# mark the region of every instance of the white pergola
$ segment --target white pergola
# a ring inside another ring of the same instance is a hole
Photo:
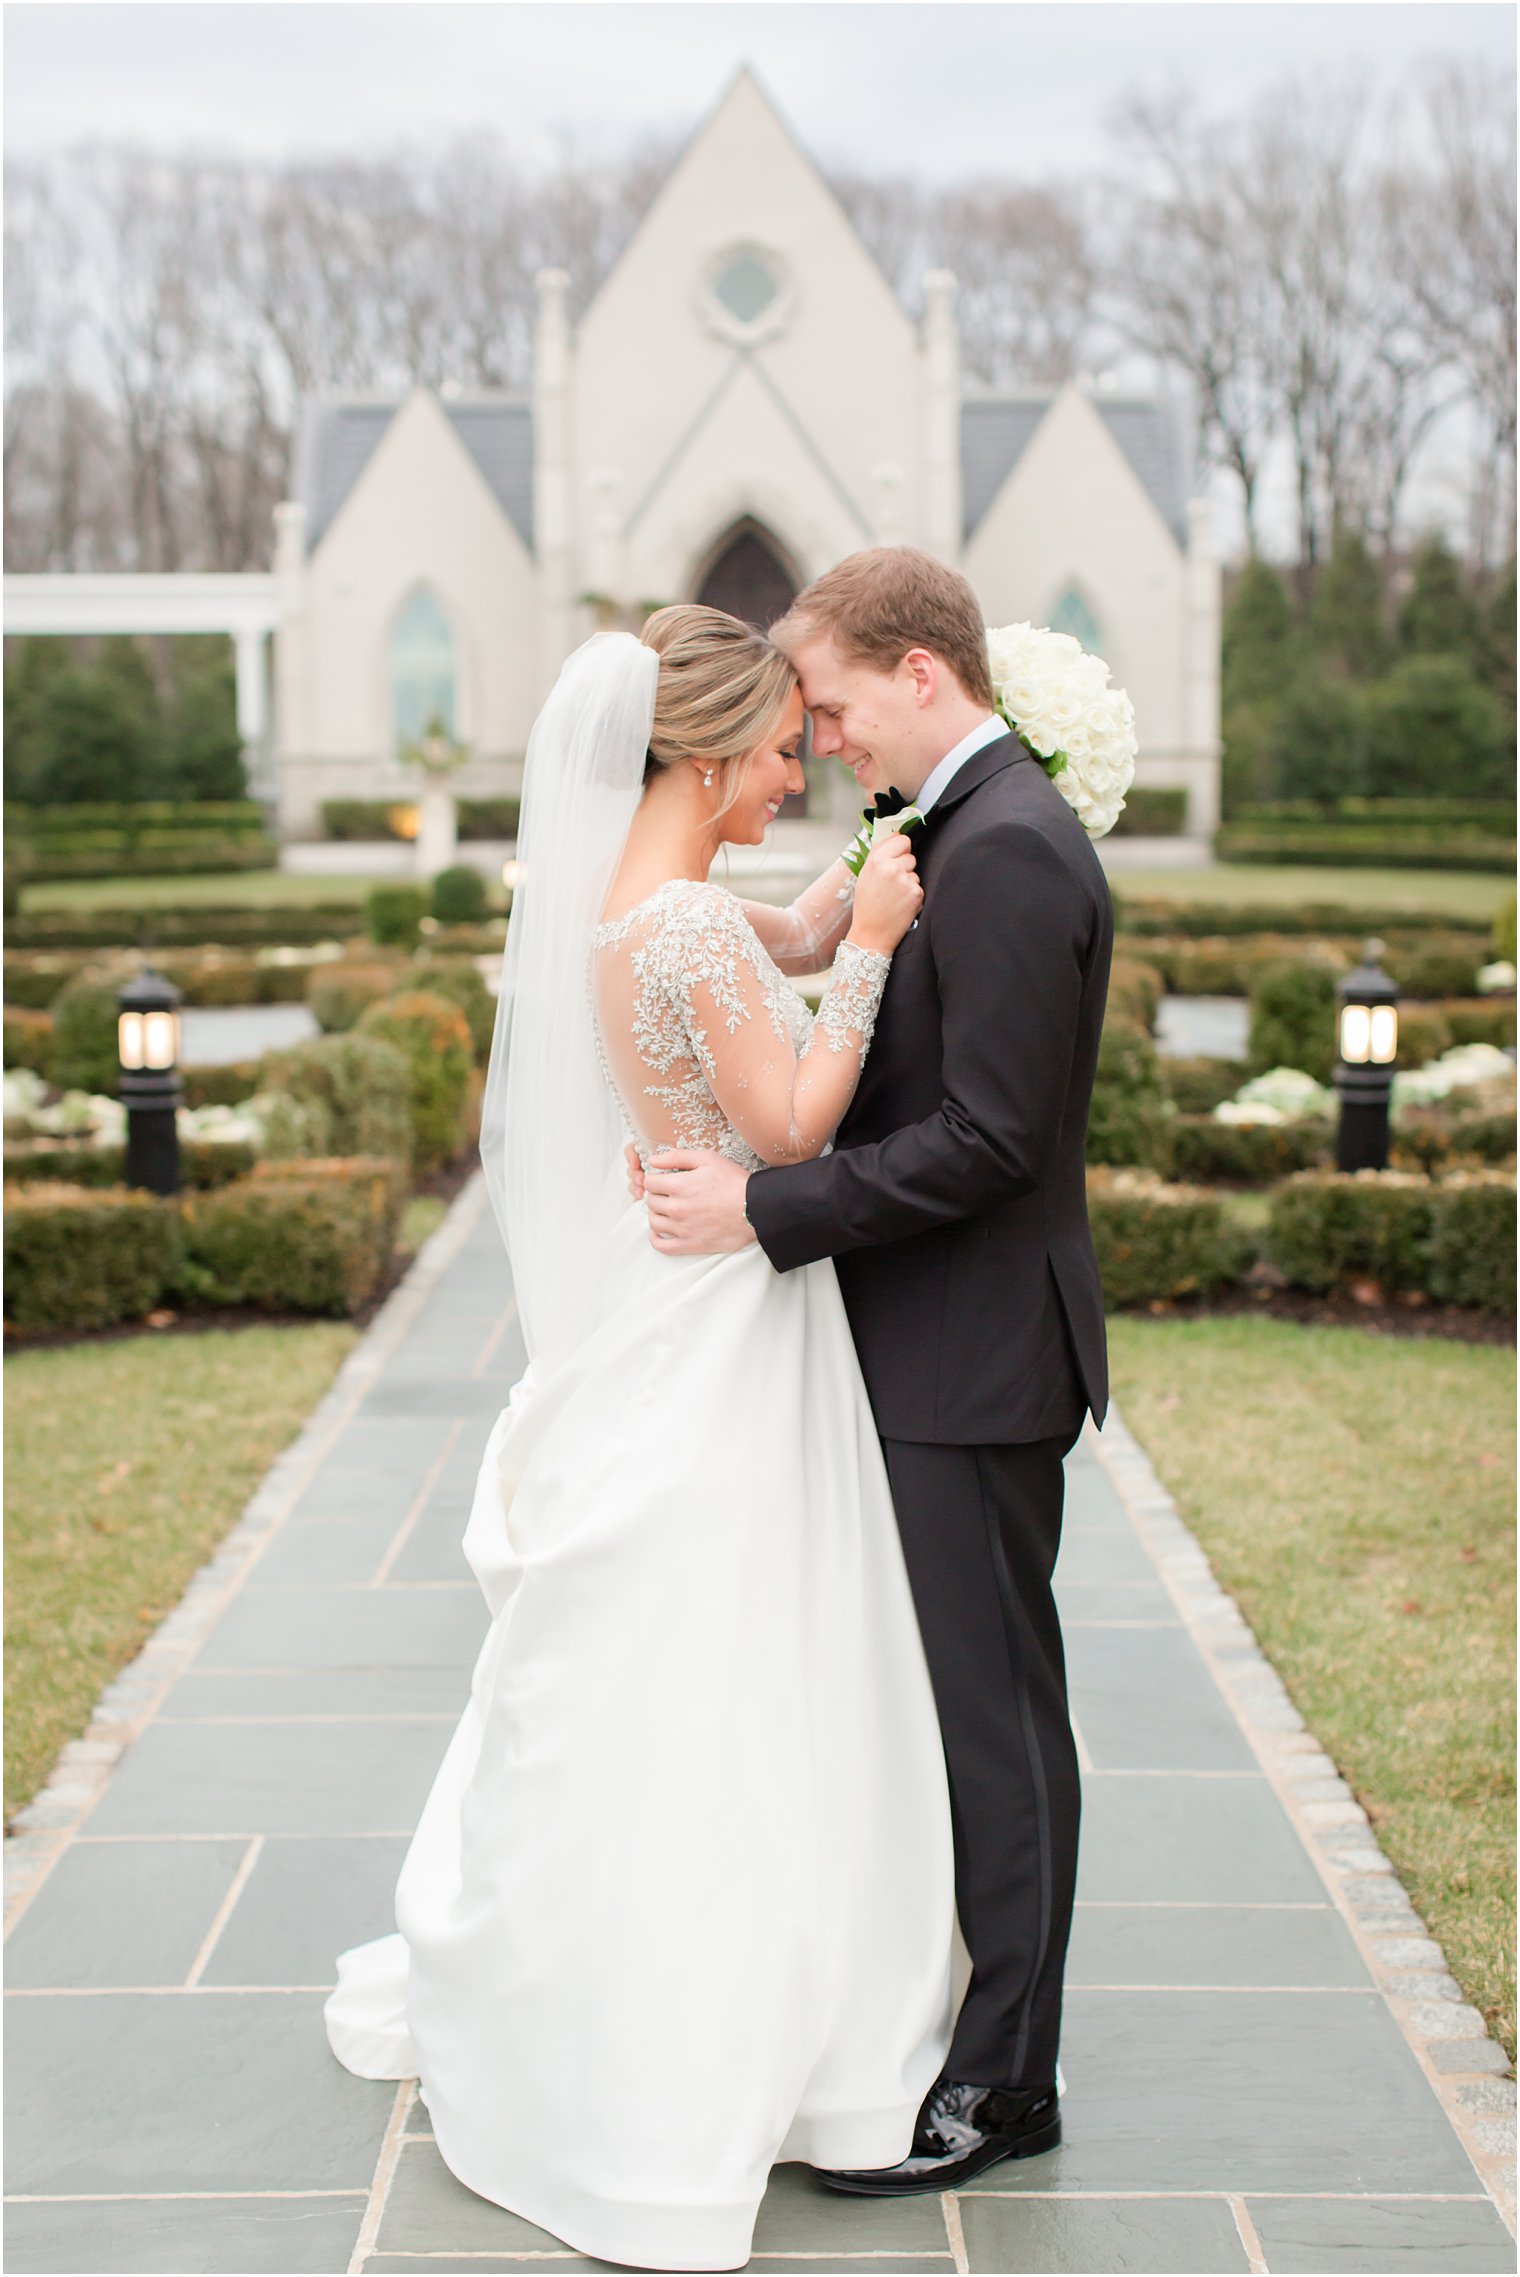
[[[267,642],[278,620],[278,584],[274,575],[255,573],[53,573],[4,575],[3,622],[6,635],[185,634],[223,633],[233,638],[235,658],[237,727],[254,795],[267,797],[270,711]]]

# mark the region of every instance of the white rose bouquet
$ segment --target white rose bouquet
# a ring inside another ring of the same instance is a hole
[[[1134,776],[1137,747],[1132,703],[1123,690],[1111,687],[1108,667],[1100,658],[1086,653],[1073,637],[1023,623],[988,629],[987,640],[996,709],[1041,759],[1047,772],[1093,838],[1112,829]]]

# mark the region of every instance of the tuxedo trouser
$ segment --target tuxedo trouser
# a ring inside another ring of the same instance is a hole
[[[1079,1771],[1068,1708],[1063,1644],[1051,1584],[1060,1538],[1064,1496],[1063,1458],[1078,1435],[1073,1432],[1017,1444],[970,1446],[883,1441],[893,1498],[943,1734],[953,1821],[957,1912],[973,1970],[941,2076],[968,2084],[1013,2088],[1054,2084],[1060,2031],[1063,1973],[1074,1899],[1080,1811]]]

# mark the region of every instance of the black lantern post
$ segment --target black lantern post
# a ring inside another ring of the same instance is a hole
[[[125,1183],[165,1195],[178,1192],[181,1182],[177,1113],[183,1094],[178,1072],[181,991],[151,967],[145,967],[118,992],[119,1092],[127,1114]]]
[[[1398,1039],[1397,986],[1380,967],[1385,944],[1373,939],[1364,944],[1361,964],[1339,982],[1338,1057],[1334,1083],[1341,1098],[1337,1142],[1337,1168],[1343,1171],[1386,1168],[1388,1159],[1390,1099]]]

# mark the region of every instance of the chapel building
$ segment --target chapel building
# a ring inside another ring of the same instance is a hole
[[[572,325],[562,274],[540,277],[531,393],[521,398],[418,387],[403,401],[329,397],[306,407],[293,501],[276,510],[275,760],[281,837],[320,837],[322,800],[415,796],[417,778],[397,756],[436,716],[472,753],[453,786],[468,797],[515,791],[530,724],[564,656],[600,623],[636,626],[650,606],[695,597],[768,625],[804,583],[862,546],[915,543],[965,571],[991,624],[1027,619],[1069,631],[1103,656],[1134,701],[1141,744],[1136,785],[1185,788],[1188,836],[1206,839],[1218,821],[1220,573],[1203,500],[1191,497],[1173,415],[1157,400],[1092,383],[992,395],[962,385],[952,277],[929,276],[921,325],[910,320],[812,162],[746,70],[691,142],[578,323]],[[854,789],[812,790],[844,813]]]

